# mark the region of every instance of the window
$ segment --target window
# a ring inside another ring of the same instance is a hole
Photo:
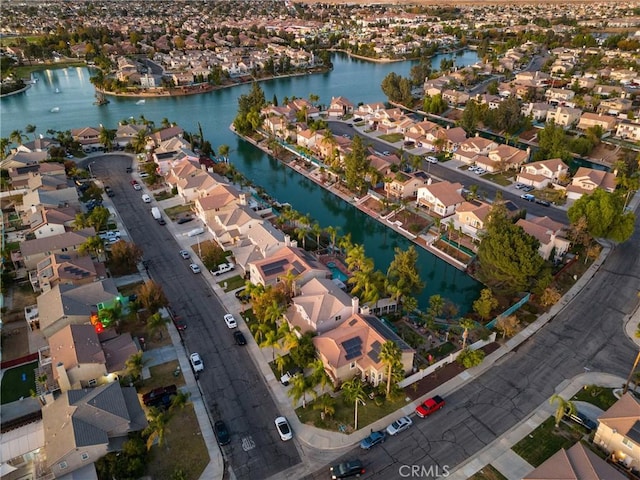
[[[356,362],[352,362],[350,365],[350,369],[355,369],[356,367]]]
[[[81,454],[81,458],[83,462],[84,461],[89,459],[89,455],[88,452],[84,452]]]
[[[88,385],[89,387],[93,387],[97,385],[97,381],[96,379],[92,379],[88,381]]]
[[[623,438],[622,441],[623,444],[630,449],[633,449],[634,444],[627,438]]]
[[[337,315],[335,318],[335,321],[340,321],[341,319],[341,315]]]
[[[66,461],[63,461],[59,463],[58,466],[61,470],[65,469],[69,466],[68,465]]]

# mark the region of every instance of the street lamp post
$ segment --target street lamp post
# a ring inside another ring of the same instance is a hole
[[[88,163],[88,169],[90,174],[90,178],[94,178],[93,172],[91,167],[95,162],[95,161]]]

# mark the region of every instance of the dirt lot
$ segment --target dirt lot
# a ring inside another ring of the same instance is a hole
[[[15,359],[29,354],[28,331],[28,327],[25,320],[24,311],[25,307],[36,303],[36,296],[31,287],[29,285],[19,288],[12,288],[9,293],[5,303],[11,308],[7,312],[3,314],[3,328],[1,342],[3,361]]]

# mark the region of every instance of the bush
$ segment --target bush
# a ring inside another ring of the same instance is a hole
[[[485,356],[484,351],[480,350],[470,350],[469,348],[465,348],[456,359],[457,362],[466,368],[471,368],[477,366],[481,364]]]

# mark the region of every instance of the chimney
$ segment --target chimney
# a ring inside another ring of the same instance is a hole
[[[358,314],[360,309],[359,308],[359,298],[355,296],[353,297],[352,298],[352,315]]]
[[[285,246],[289,247],[290,245],[291,247],[291,241],[289,233],[284,236]]]
[[[59,362],[56,366],[56,370],[58,375],[58,383],[62,392],[65,392],[71,389],[70,381],[63,363]]]
[[[240,193],[239,198],[240,205],[246,206],[247,204],[246,193]]]
[[[430,176],[427,180],[427,185],[431,185],[432,183],[432,179]]]

